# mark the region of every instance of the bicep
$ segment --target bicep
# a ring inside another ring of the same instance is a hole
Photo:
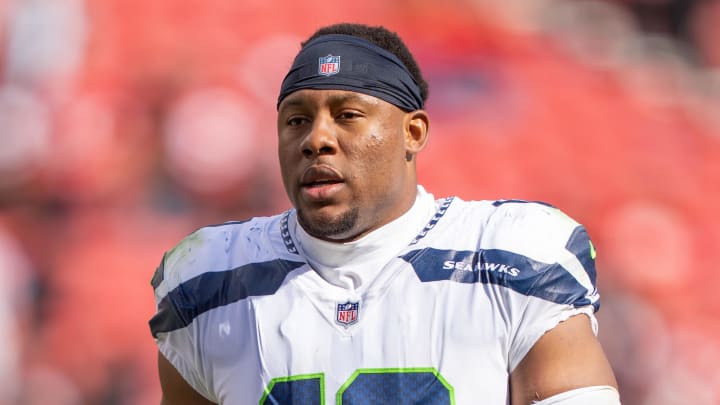
[[[537,401],[565,391],[583,387],[604,385],[618,387],[609,363],[599,342],[594,334],[588,317],[584,315],[576,315],[559,324],[541,337],[511,374],[510,380],[512,405],[527,405],[533,400]]]
[[[216,405],[209,401],[192,388],[185,380],[171,363],[160,353],[158,353],[158,369],[162,393],[161,405]]]

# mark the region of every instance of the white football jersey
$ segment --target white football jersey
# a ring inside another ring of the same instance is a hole
[[[329,283],[310,267],[291,231],[295,212],[202,228],[186,238],[166,255],[152,280],[158,309],[149,326],[161,352],[196,391],[215,403],[231,405],[259,404],[316,405],[330,403],[352,405],[412,404],[503,405],[509,403],[508,384],[509,375],[543,333],[574,314],[586,313],[597,328],[593,313],[599,306],[595,280],[594,250],[584,228],[555,208],[543,204],[511,200],[466,202],[456,197],[434,201],[435,213],[414,239],[389,260],[360,295]]]

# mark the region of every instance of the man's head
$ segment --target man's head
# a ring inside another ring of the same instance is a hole
[[[343,23],[320,28],[305,41],[302,44],[302,48],[317,38],[326,35],[339,34],[352,36],[363,39],[378,46],[388,51],[393,54],[402,62],[418,85],[423,103],[428,99],[429,88],[414,57],[400,37],[395,33],[390,31],[383,27],[375,27],[359,24],[353,24]]]
[[[414,203],[416,191],[415,155],[423,148],[427,140],[428,118],[423,108],[428,93],[427,86],[411,54],[398,36],[384,28],[353,24],[340,24],[320,29],[305,41],[282,85],[278,103],[279,156],[284,185],[291,201],[296,208],[299,222],[307,232],[322,239],[341,241],[354,240],[402,215]]]

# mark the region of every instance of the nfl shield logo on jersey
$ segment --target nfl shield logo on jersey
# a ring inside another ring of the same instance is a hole
[[[340,69],[340,56],[329,55],[319,58],[319,62],[318,73],[324,76],[330,76],[339,73]]]
[[[359,302],[351,302],[350,301],[341,304],[337,304],[336,317],[336,321],[340,324],[346,326],[352,325],[357,322],[358,316]]]

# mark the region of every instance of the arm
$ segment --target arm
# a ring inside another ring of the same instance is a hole
[[[556,326],[540,338],[511,374],[510,379],[512,405],[526,405],[566,391],[584,387],[597,386],[610,386],[617,389],[617,384],[612,370],[599,342],[593,333],[588,316],[576,315]]]
[[[158,353],[158,365],[160,381],[162,393],[161,405],[216,405],[209,401],[193,389],[184,379],[170,362],[160,353]]]

